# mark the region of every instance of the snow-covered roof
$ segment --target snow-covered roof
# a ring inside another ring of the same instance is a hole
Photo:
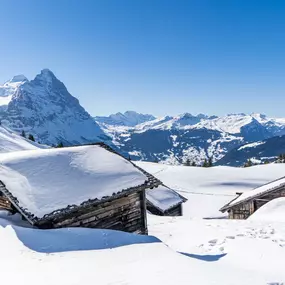
[[[39,218],[54,211],[65,208],[69,205],[78,205],[89,200],[106,198],[127,189],[139,186],[145,183],[148,179],[146,175],[127,160],[119,155],[113,153],[98,145],[85,146],[65,148],[23,151],[19,152],[0,154],[0,179],[5,185],[8,190],[18,201],[18,206]]]
[[[245,192],[230,202],[221,209],[222,211],[232,207],[245,201],[256,197],[259,197],[264,194],[270,192],[274,191],[285,184],[285,177],[281,177],[283,178],[280,178],[271,182],[265,184],[250,191],[246,192]]]
[[[173,207],[186,201],[186,199],[181,196],[175,191],[163,185],[161,185],[156,188],[146,190],[146,199],[154,206],[163,212],[164,212]]]

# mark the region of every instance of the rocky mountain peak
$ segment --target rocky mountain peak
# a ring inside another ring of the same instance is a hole
[[[96,142],[102,140],[98,137],[104,135],[101,129],[98,125],[88,113],[80,104],[78,100],[70,94],[63,83],[57,79],[53,73],[48,69],[43,69],[34,79],[23,84],[15,85],[13,90],[10,94],[11,98],[6,108],[1,108],[1,118],[3,122],[12,129],[18,132],[24,130],[28,133],[33,134],[35,138],[41,142],[48,144],[56,144],[61,142],[65,145],[80,144]],[[23,77],[16,77],[15,80],[23,79]]]

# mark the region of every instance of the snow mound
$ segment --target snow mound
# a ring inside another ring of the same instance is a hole
[[[123,190],[143,184],[147,180],[146,176],[129,162],[120,156],[113,153],[99,146],[87,146],[53,149],[26,151],[3,154],[0,157],[0,179],[6,186],[13,196],[17,198],[21,207],[40,218],[47,214],[59,209],[65,208],[69,205],[78,205],[90,199],[100,199],[104,197],[110,196]]]
[[[281,197],[272,200],[267,203],[260,208],[247,219],[249,220],[254,221],[281,222],[285,222],[285,197]]]

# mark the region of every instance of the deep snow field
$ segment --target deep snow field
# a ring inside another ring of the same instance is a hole
[[[52,230],[39,230],[22,227],[24,223],[16,217],[7,216],[5,212],[1,212],[0,225],[0,266],[2,274],[1,282],[11,284],[44,285],[58,284],[62,285],[97,284],[180,284],[226,284],[240,284],[255,285],[285,282],[285,203],[283,199],[268,203],[267,209],[260,209],[248,220],[233,220],[221,219],[225,215],[219,212],[219,208],[234,197],[235,193],[250,190],[255,187],[285,175],[285,165],[273,164],[242,169],[226,167],[201,168],[165,165],[139,162],[139,166],[154,174],[167,185],[176,189],[189,200],[184,205],[184,217],[160,217],[148,215],[149,236],[142,236],[115,231],[77,228]],[[284,220],[279,218],[284,212]]]
[[[172,188],[188,199],[188,203],[184,204],[183,213],[184,217],[197,217],[204,218],[223,217],[227,216],[218,210],[236,196],[236,192],[241,192],[248,191],[278,178],[285,176],[285,164],[278,164],[262,165],[246,168],[241,168],[222,166],[208,168],[196,167],[174,166],[169,165],[145,162],[136,162],[136,164],[155,176],[162,181],[168,186]]]

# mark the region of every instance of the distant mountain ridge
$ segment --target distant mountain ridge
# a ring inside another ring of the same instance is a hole
[[[115,114],[112,114],[106,117],[102,116],[100,116],[94,117],[95,121],[106,124],[110,125],[119,126],[126,126],[133,127],[139,124],[149,121],[153,120],[156,118],[152,115],[146,114],[142,114],[132,111],[126,111],[125,113],[121,113],[119,112]]]
[[[242,166],[249,160],[253,163],[257,163],[257,164],[266,162],[266,161],[270,162],[275,161],[278,156],[285,153],[285,135],[277,136],[260,141],[255,142],[243,145],[233,149],[227,153],[226,153],[224,157],[217,162],[216,165]]]
[[[129,154],[132,159],[152,161],[160,161],[172,164],[179,164],[183,163],[187,160],[200,164],[206,159],[212,157],[214,162],[217,162],[233,149],[245,144],[270,138],[276,136],[285,135],[285,119],[281,118],[270,118],[262,114],[231,114],[221,117],[200,114],[196,116],[189,113],[185,113],[178,116],[167,116],[159,118],[129,127],[122,124],[113,125],[106,123],[102,124],[98,122],[104,130],[112,139],[114,144],[122,151]]]

